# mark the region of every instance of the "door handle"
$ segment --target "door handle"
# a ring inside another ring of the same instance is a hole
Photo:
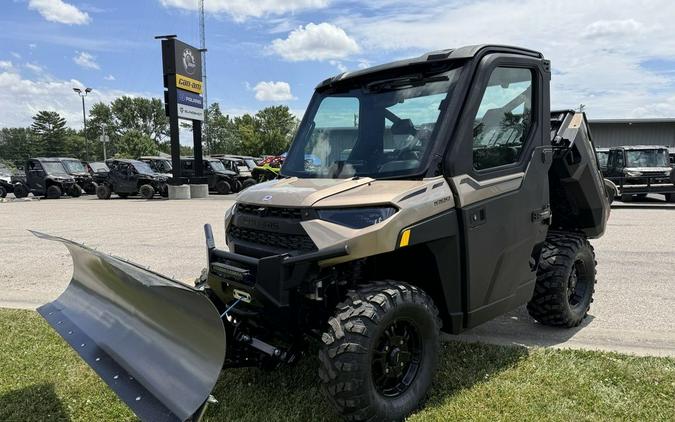
[[[486,221],[486,209],[483,207],[469,211],[469,227],[471,228],[476,227],[485,223]]]
[[[549,205],[546,206],[538,210],[534,210],[531,215],[532,222],[541,222],[539,223],[550,225],[552,215],[551,210]]]

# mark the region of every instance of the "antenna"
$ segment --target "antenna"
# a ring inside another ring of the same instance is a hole
[[[207,82],[206,59],[206,54],[205,23],[205,19],[204,0],[199,0],[199,16],[200,38],[200,48],[202,56],[202,69],[203,91],[205,114],[203,124],[203,136],[206,140],[206,145],[207,153],[210,154],[211,150],[208,134],[208,109]]]

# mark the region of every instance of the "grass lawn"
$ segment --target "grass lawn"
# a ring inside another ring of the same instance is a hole
[[[675,359],[638,357],[609,353],[546,349],[529,350],[524,348],[450,342],[443,345],[441,364],[425,407],[410,417],[411,421],[481,420],[650,420],[675,421]],[[0,421],[53,421],[58,420],[103,421],[136,420],[131,412],[34,311],[0,310]],[[224,372],[213,394],[221,403],[211,406],[206,419],[213,421],[319,421],[336,419],[317,387],[316,360],[304,359],[298,366],[268,373],[253,369],[238,369]]]

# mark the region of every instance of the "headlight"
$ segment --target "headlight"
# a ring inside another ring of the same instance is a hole
[[[364,228],[381,222],[392,216],[397,210],[393,207],[378,207],[376,208],[362,208],[340,209],[322,209],[317,211],[320,219],[341,225],[356,229]]]
[[[626,176],[631,177],[638,177],[642,176],[642,172],[636,171],[626,171]]]

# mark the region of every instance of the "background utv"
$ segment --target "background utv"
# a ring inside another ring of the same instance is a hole
[[[207,225],[208,270],[194,289],[140,267],[66,240],[38,234],[67,244],[76,269],[70,285],[60,298],[38,310],[143,420],[199,418],[222,368],[252,365],[269,368],[294,362],[314,344],[319,344],[319,374],[326,397],[347,420],[401,420],[420,405],[436,372],[441,331],[457,334],[526,303],[530,314],[543,325],[577,327],[588,313],[595,285],[595,256],[588,239],[602,236],[610,210],[585,116],[574,111],[549,112],[550,63],[538,52],[514,47],[473,46],[429,53],[420,57],[336,76],[318,85],[281,170],[286,178],[252,186],[238,195],[236,205],[226,212],[224,223],[229,251],[217,249]],[[138,383],[110,377],[122,366]],[[110,321],[124,321],[124,327],[110,329]],[[95,361],[100,346],[106,355]]]

